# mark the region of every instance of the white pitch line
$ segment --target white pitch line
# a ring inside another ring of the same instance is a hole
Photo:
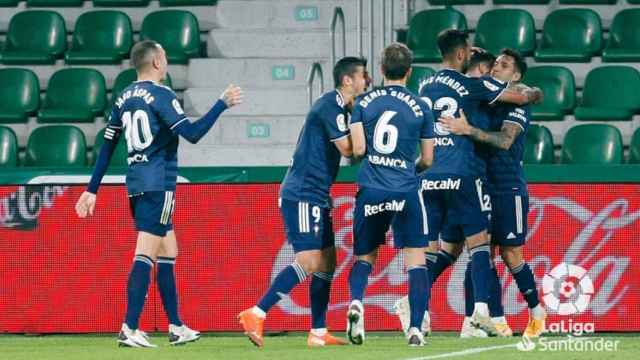
[[[465,350],[447,353],[422,357],[405,359],[406,360],[426,360],[446,358],[451,357],[464,356],[488,351],[501,349],[513,347],[517,347],[517,343],[512,344],[486,347],[473,348]]]

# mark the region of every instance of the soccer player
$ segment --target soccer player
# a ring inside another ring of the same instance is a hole
[[[312,106],[299,136],[292,163],[282,183],[280,193],[280,208],[288,240],[295,252],[295,261],[281,271],[258,303],[238,315],[239,321],[251,342],[260,348],[264,345],[263,324],[267,313],[281,298],[282,294],[288,294],[297,285],[303,282],[308,275],[312,275],[309,292],[312,316],[312,328],[308,336],[307,346],[345,345],[346,341],[332,336],[326,328],[326,316],[329,300],[331,283],[336,265],[336,253],[331,211],[330,189],[338,173],[341,156],[352,157],[352,147],[348,125],[349,109],[356,97],[365,91],[369,83],[365,59],[353,57],[344,57],[335,64],[333,71],[335,90],[323,94]]]
[[[466,75],[473,78],[479,78],[489,74],[496,58],[493,54],[480,49],[472,49],[472,54],[466,71]],[[394,311],[399,318],[403,331],[407,331],[409,323],[409,303],[408,296],[404,296],[397,301],[394,305]],[[462,251],[463,241],[455,241],[453,242],[447,242],[443,243],[444,255],[453,254],[453,257],[457,257]],[[488,127],[489,119],[486,111],[479,111],[474,119],[476,123],[482,123],[484,127]],[[422,323],[422,330],[426,334],[431,332],[429,313],[427,310]],[[447,238],[461,236],[455,228],[451,230],[452,234],[445,228],[441,237]],[[431,274],[431,287],[437,281],[438,277],[445,269],[441,269],[438,274]],[[432,249],[432,253],[426,252],[427,258],[435,262],[433,253],[434,249]],[[476,328],[470,327],[470,331],[478,332],[486,336],[485,332]],[[436,243],[432,243],[436,250],[439,245]],[[483,149],[476,149],[484,154],[486,151]],[[491,296],[489,306],[491,313]],[[472,308],[474,303],[471,303]]]
[[[449,130],[456,134],[469,136],[473,140],[493,147],[487,163],[488,187],[493,207],[491,221],[491,242],[499,247],[500,254],[513,276],[529,308],[529,321],[523,335],[532,339],[544,333],[546,313],[540,303],[533,273],[524,259],[522,249],[527,236],[528,191],[523,169],[523,157],[527,131],[531,117],[530,107],[501,104],[492,110],[490,131],[484,131],[469,124],[462,112],[459,119],[448,118],[441,120]],[[512,85],[517,86],[526,72],[527,66],[522,56],[516,50],[506,49],[501,52],[491,72],[492,76],[503,81],[509,81]],[[472,271],[468,267],[466,276]]]
[[[174,209],[177,172],[177,150],[180,136],[195,144],[210,130],[224,109],[241,103],[242,95],[240,88],[230,84],[207,114],[193,123],[186,117],[174,92],[159,83],[166,78],[167,62],[165,51],[157,42],[146,40],[136,44],[131,50],[131,61],[137,72],[137,81],[125,88],[115,104],[109,118],[104,144],[101,148],[91,180],[86,190],[79,199],[75,208],[79,217],[83,218],[94,213],[97,192],[120,136],[124,132],[128,150],[128,170],[126,178],[130,207],[138,234],[134,260],[127,286],[127,307],[125,319],[117,340],[120,346],[137,347],[156,347],[139,328],[138,324],[148,290],[151,269],[157,261],[158,270],[158,285],[163,303],[169,322],[169,340],[172,346],[198,340],[200,334],[184,325],[180,319],[178,312],[174,265],[177,252],[177,243],[172,223],[172,216]]]
[[[409,300],[411,316],[407,338],[410,346],[424,346],[423,333],[419,330],[426,307],[429,276],[425,264],[424,250],[427,244],[426,214],[422,197],[419,190],[416,169],[416,149],[420,142],[421,155],[417,166],[422,170],[430,165],[433,151],[433,119],[425,104],[405,87],[410,74],[413,55],[405,45],[396,43],[385,48],[382,53],[381,68],[384,78],[384,87],[367,92],[356,101],[351,123],[351,132],[354,156],[364,158],[358,174],[358,190],[354,212],[353,244],[356,260],[350,272],[349,281],[351,300],[347,315],[347,335],[352,344],[362,344],[365,338],[363,297],[366,289],[369,275],[376,260],[379,246],[384,244],[389,226],[393,227],[394,247],[402,250],[409,278]]]
[[[427,258],[430,273],[434,279],[457,258],[457,254],[446,250],[456,247],[454,243],[464,241],[471,255],[474,300],[473,325],[490,333],[497,332],[491,319],[488,308],[490,275],[492,268],[487,230],[488,226],[488,213],[491,209],[490,199],[484,188],[483,179],[486,175],[486,164],[476,149],[472,139],[451,133],[439,120],[435,124],[435,148],[433,165],[422,175],[421,184],[427,206],[430,248]],[[516,91],[505,89],[505,84],[489,77],[471,78],[460,72],[468,66],[471,50],[466,32],[458,30],[446,30],[439,35],[437,42],[443,58],[442,70],[426,80],[421,89],[421,95],[431,108],[435,118],[454,116],[463,112],[469,114],[473,123],[481,105],[494,103],[498,101],[522,105],[540,98],[542,93],[535,88],[522,94]],[[437,251],[440,235],[443,241],[443,248]]]

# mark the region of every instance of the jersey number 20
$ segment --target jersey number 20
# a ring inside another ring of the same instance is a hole
[[[132,114],[128,111],[122,114],[121,118],[124,126],[125,137],[127,142],[128,152],[141,151],[151,145],[153,138],[147,113],[143,110],[137,110]]]

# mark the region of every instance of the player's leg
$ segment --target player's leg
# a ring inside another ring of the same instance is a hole
[[[309,346],[346,345],[347,342],[331,335],[328,330],[326,324],[326,318],[330,297],[331,286],[336,266],[336,254],[334,233],[330,213],[330,209],[324,209],[322,231],[323,241],[321,253],[321,261],[317,269],[312,276],[309,289],[309,294],[311,307],[312,325],[307,342]]]
[[[460,333],[460,337],[463,338],[488,337],[487,332],[472,325],[472,318],[474,310],[474,298],[473,283],[471,275],[472,271],[471,261],[468,260],[463,284],[464,286],[465,312],[465,316]]]
[[[178,253],[177,241],[173,230],[169,230],[162,240],[157,259],[157,283],[164,309],[169,323],[168,336],[171,345],[179,345],[198,340],[200,337],[200,333],[183,324],[179,315],[178,306],[178,300],[175,273],[175,263]]]
[[[507,322],[504,312],[504,308],[502,302],[502,286],[497,271],[495,260],[497,246],[492,242],[490,251],[491,255],[491,274],[489,280],[489,312],[493,322],[495,325],[498,337],[509,337],[513,335],[513,333]]]

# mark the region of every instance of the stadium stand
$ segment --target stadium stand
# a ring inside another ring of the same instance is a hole
[[[131,23],[129,19],[125,13],[118,11],[105,10],[101,11],[92,11],[85,13],[78,18],[73,35],[73,39],[71,47],[65,55],[65,59],[68,64],[119,64],[128,54],[133,44],[133,33]]]
[[[35,74],[31,71],[27,69],[15,68],[9,68],[5,69],[0,69],[0,99],[11,99],[11,101],[4,101],[0,102],[0,123],[27,123],[29,115],[35,115],[39,106],[39,85]]]
[[[515,49],[525,56],[529,56],[533,54],[536,46],[536,32],[533,17],[527,11],[518,9],[496,9],[485,12],[480,18],[476,27],[475,46],[483,48],[495,54],[499,53],[501,49],[506,47]],[[500,28],[500,32],[495,30]]]
[[[106,93],[105,81],[103,75],[99,72],[92,69],[74,68],[67,68],[57,72],[51,77],[43,103],[42,107],[38,113],[38,122],[43,123],[80,122],[93,122],[96,116],[101,115],[105,107]]]
[[[545,62],[562,61],[560,62],[587,62],[602,49],[602,27],[600,18],[595,11],[588,9],[571,9],[563,9],[557,10],[548,15],[545,20],[542,37],[539,48],[535,51],[535,57],[536,61]]]
[[[47,11],[26,11],[15,15],[11,20],[1,56],[1,61],[5,64],[53,64],[57,58],[61,57],[66,48],[66,30],[64,20],[58,13]],[[38,23],[38,27],[33,25]]]
[[[538,66],[528,69],[523,82],[531,86],[540,87],[544,93],[544,99],[542,103],[537,105],[532,106],[533,119],[537,121],[563,120],[565,115],[572,113],[576,103],[576,91],[575,80],[572,72],[565,67],[557,66]]]
[[[577,120],[596,120],[600,121],[619,120],[631,120],[632,116],[640,110],[640,92],[636,91],[640,88],[640,72],[634,68],[623,66],[604,66],[593,69],[587,76],[582,95],[582,102],[575,110],[575,115]]]
[[[18,165],[18,147],[17,138],[14,131],[10,128],[5,126],[0,126],[0,168],[15,167]]]
[[[635,30],[640,22],[640,9],[625,9],[616,14],[613,20],[609,33],[609,39],[602,55],[603,61],[608,62],[617,62],[640,61],[640,38]]]
[[[524,154],[524,163],[529,164],[550,164],[554,162],[554,146],[551,133],[548,128],[536,124],[530,126],[528,130]]]
[[[29,137],[26,152],[26,161],[28,166],[65,167],[78,167],[86,165],[86,141],[83,133],[78,127],[67,125],[51,125],[53,126],[40,127],[34,130]]]
[[[445,29],[454,28],[462,30],[467,30],[467,25],[466,20],[463,14],[451,8],[441,9],[425,10],[420,12],[413,16],[410,22],[407,37],[407,45],[414,53],[414,61],[419,63],[422,62],[439,62],[441,58],[436,42],[436,38],[439,33]]]
[[[161,44],[165,50],[169,63],[187,64],[190,58],[198,57],[200,53],[200,43],[198,22],[195,16],[191,13],[187,11],[177,10],[166,10],[154,12],[145,17],[142,26],[140,36],[141,40],[149,39],[154,40]]]
[[[562,148],[562,155],[561,162],[564,164],[621,164],[623,159],[622,138],[620,131],[616,127],[606,124],[586,124],[573,127],[566,134]]]

